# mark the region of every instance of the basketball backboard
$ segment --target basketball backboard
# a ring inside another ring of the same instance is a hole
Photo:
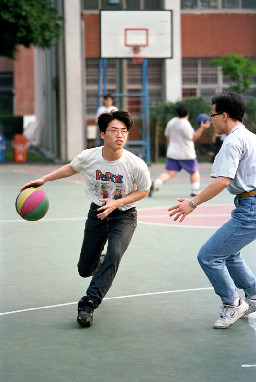
[[[172,58],[172,11],[167,10],[165,11],[101,11],[101,58],[134,58],[135,55],[138,58]]]

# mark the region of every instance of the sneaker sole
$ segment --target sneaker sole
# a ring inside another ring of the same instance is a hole
[[[80,326],[84,327],[88,327],[92,326],[92,322],[87,321],[83,321],[78,318],[77,317],[77,322]]]

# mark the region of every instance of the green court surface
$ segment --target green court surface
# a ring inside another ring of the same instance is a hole
[[[28,223],[18,216],[15,209],[15,200],[23,184],[56,168],[52,165],[15,164],[7,163],[0,166],[0,246],[1,250],[0,267],[0,352],[0,382],[76,382],[80,381],[101,382],[248,382],[256,381],[256,333],[252,326],[253,320],[241,319],[228,330],[213,330],[213,324],[220,312],[221,301],[214,293],[196,258],[201,246],[218,227],[218,219],[226,215],[219,212],[215,214],[216,208],[232,208],[233,199],[226,190],[208,203],[209,209],[202,215],[206,224],[193,222],[189,225],[163,223],[160,215],[176,202],[177,197],[189,197],[189,176],[184,172],[179,173],[174,179],[166,184],[151,198],[146,198],[138,203],[138,211],[159,212],[148,221],[139,222],[130,246],[124,256],[113,284],[102,304],[94,313],[94,325],[90,328],[81,328],[76,322],[78,300],[84,295],[90,280],[81,278],[76,271],[87,211],[90,203],[85,197],[81,175],[43,185],[50,201],[50,209],[42,220]],[[256,273],[256,241],[243,250],[244,257],[252,270]],[[209,184],[211,164],[200,164],[202,188]],[[163,170],[163,165],[152,165],[150,169],[153,179]],[[199,207],[197,213],[204,210]]]

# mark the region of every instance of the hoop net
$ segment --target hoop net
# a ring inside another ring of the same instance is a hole
[[[133,55],[132,63],[135,64],[141,64],[143,62],[144,58],[142,57],[136,57],[136,55],[140,53],[140,46],[134,46],[133,49],[134,57]]]

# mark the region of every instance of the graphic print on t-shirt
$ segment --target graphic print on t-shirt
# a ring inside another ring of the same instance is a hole
[[[109,197],[109,195],[108,191],[109,187],[108,184],[102,184],[101,187],[102,192],[101,193],[103,199],[105,199]]]
[[[119,174],[117,175],[113,174],[110,172],[102,173],[102,171],[98,170],[96,170],[96,181],[99,181],[100,181],[100,192],[101,194],[103,199],[110,198],[112,198],[116,200],[121,198],[123,197],[122,192],[122,190],[123,176]],[[99,183],[97,182],[96,183],[94,188],[98,188]],[[102,183],[102,182],[106,182],[107,183]]]
[[[123,176],[121,175],[117,175],[110,173],[112,172],[106,172],[104,175],[100,170],[96,170],[96,180],[106,181],[110,181],[114,183],[123,183]]]

